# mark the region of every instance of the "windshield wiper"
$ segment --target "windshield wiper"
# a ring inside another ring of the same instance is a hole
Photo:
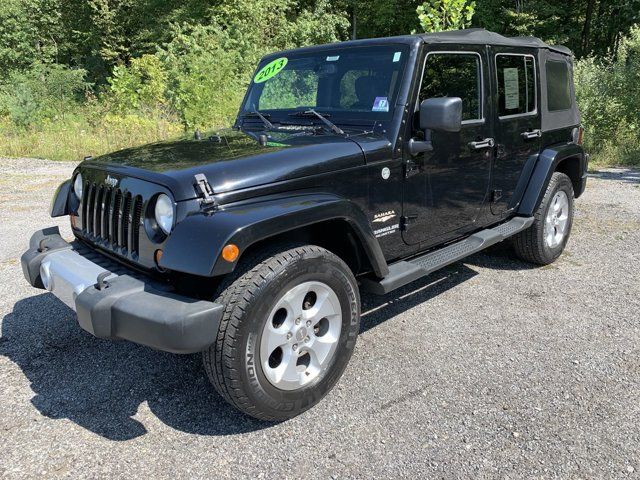
[[[318,118],[326,125],[335,133],[339,135],[345,135],[344,131],[336,125],[330,121],[324,116],[313,109],[305,111],[301,111],[289,114],[289,116],[299,117],[303,117],[314,116]]]
[[[275,129],[274,125],[266,118],[266,116],[261,113],[257,110],[253,110],[242,115],[243,118],[250,116],[257,116],[263,123],[267,129]]]

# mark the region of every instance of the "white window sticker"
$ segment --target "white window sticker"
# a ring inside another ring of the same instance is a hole
[[[505,104],[505,109],[509,110],[518,109],[519,107],[519,91],[518,68],[503,68]]]
[[[397,62],[399,61],[401,56],[401,52],[395,52],[393,58],[393,62]]]
[[[327,62],[331,62],[339,60],[340,56],[338,55],[336,56],[327,56],[326,59]]]

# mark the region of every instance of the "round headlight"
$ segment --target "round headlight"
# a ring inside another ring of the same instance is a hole
[[[164,233],[168,235],[172,229],[174,217],[174,210],[172,201],[166,194],[160,194],[157,198],[155,205],[155,220]]]
[[[74,181],[73,186],[73,190],[75,195],[77,196],[78,200],[82,200],[83,188],[83,181],[82,176],[81,174],[77,174]]]

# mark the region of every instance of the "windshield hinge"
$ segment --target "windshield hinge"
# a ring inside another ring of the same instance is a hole
[[[201,202],[204,204],[212,204],[216,202],[212,196],[214,192],[205,175],[200,173],[194,175],[195,183],[195,187],[197,192],[202,198]]]

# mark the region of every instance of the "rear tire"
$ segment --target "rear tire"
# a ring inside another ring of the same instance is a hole
[[[534,223],[527,229],[514,236],[512,241],[517,256],[521,259],[534,264],[545,265],[552,263],[561,255],[569,238],[573,222],[574,206],[574,194],[572,182],[567,175],[554,171],[541,203],[534,215]]]
[[[312,407],[326,395],[340,378],[353,352],[359,330],[360,314],[360,300],[356,281],[352,272],[342,260],[331,252],[317,246],[303,245],[264,253],[238,266],[240,270],[235,279],[229,279],[216,300],[225,306],[216,342],[203,353],[203,362],[210,381],[225,400],[245,413],[262,420],[277,421],[291,418]]]

